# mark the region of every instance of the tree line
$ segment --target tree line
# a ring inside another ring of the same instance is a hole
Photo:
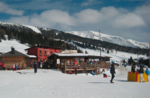
[[[1,40],[1,39],[5,39],[4,35],[7,34],[8,36],[8,40],[15,39],[19,41],[23,44],[28,43],[30,47],[37,45],[43,45],[48,46],[59,47],[64,50],[65,49],[77,49],[77,46],[79,46],[83,48],[95,49],[100,49],[100,47],[103,47],[102,49],[103,52],[104,50],[103,48],[105,48],[106,51],[107,49],[107,53],[108,53],[114,49],[117,51],[119,51],[131,53],[138,54],[149,55],[149,50],[147,49],[136,48],[123,46],[112,43],[109,43],[109,42],[92,39],[80,37],[81,36],[74,35],[53,29],[46,30],[42,28],[37,28],[43,33],[41,34],[35,33],[34,31],[27,29],[26,31],[26,28],[21,29],[21,30],[17,28],[4,26],[0,26],[0,42]],[[67,42],[71,42],[75,44],[75,45],[70,44]],[[82,52],[81,50],[80,52]]]

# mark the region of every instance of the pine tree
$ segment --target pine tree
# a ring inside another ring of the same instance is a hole
[[[11,33],[11,38],[9,39],[14,39],[14,35],[12,31]]]
[[[18,36],[17,33],[15,39],[18,40]]]

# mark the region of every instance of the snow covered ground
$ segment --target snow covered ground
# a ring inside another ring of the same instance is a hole
[[[131,57],[134,59],[145,58],[148,56],[144,55],[140,55],[129,53],[117,51],[117,54],[115,51],[112,53],[110,52],[109,54],[105,52],[101,52],[101,56],[107,56],[111,57],[110,60],[111,61],[115,61],[120,62],[120,61],[125,59],[128,63],[128,59]],[[86,49],[80,47],[81,50],[85,53],[86,50],[88,53],[88,54],[100,56],[100,50],[96,50]]]
[[[149,98],[150,96],[150,92],[149,94],[150,88],[150,82],[143,83],[135,82],[131,82],[127,81],[127,73],[130,69],[130,67],[127,68],[116,68],[116,76],[114,80],[115,83],[111,84],[109,79],[112,77],[105,78],[104,79],[102,75],[97,75],[93,76],[89,74],[88,75],[82,74],[76,74],[78,75],[70,74],[64,74],[57,70],[47,69],[38,69],[36,74],[35,74],[33,69],[28,70],[10,71],[0,71],[0,79],[1,77],[0,84],[0,98]],[[109,74],[109,71],[105,72]]]

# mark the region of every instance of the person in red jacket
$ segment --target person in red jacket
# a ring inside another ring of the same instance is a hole
[[[5,66],[3,62],[2,66],[2,70],[5,70]]]

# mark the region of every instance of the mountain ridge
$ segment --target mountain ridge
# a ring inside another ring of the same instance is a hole
[[[114,36],[106,34],[100,33],[100,35],[99,37],[99,33],[94,31],[90,31],[92,30],[88,31],[66,31],[66,33],[68,33],[80,36],[86,38],[94,39],[108,42],[124,46],[131,47],[135,47],[133,48],[139,47],[140,48],[144,48],[148,49],[149,48],[149,44],[147,43],[139,42],[131,39],[127,39],[127,40],[123,38],[118,36]]]
[[[121,37],[117,36],[107,35],[109,34],[100,33],[100,37],[99,35],[99,32],[97,32],[89,30],[90,31],[64,31],[64,33],[68,33],[70,34],[79,36],[85,38],[94,39],[104,41],[111,43],[116,44],[123,46],[131,47],[136,48],[142,48],[147,49],[149,48],[149,44],[148,43],[140,42],[130,39],[125,39]],[[42,31],[41,30],[49,31],[52,30],[52,29],[41,27],[32,26],[28,25],[20,24],[8,23],[4,22],[0,22],[0,25],[3,26],[3,25],[8,26],[15,26],[19,28],[20,31],[20,28],[27,28],[28,31],[34,31],[36,33],[42,34]],[[57,31],[56,33],[58,33]]]

